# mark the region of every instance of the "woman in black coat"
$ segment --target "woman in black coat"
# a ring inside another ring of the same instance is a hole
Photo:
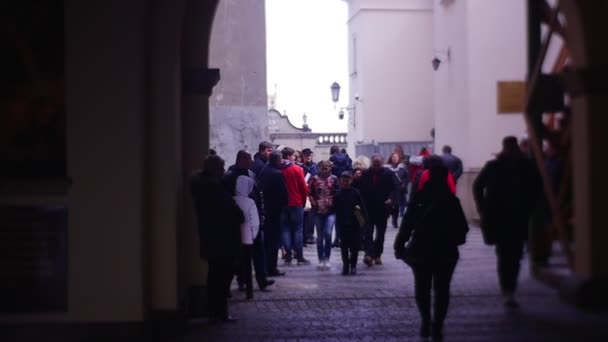
[[[468,225],[458,198],[451,192],[446,181],[448,170],[440,163],[431,163],[430,174],[430,179],[424,186],[412,199],[403,220],[394,245],[396,257],[405,261],[413,270],[415,281],[415,292],[416,302],[421,315],[421,325],[420,336],[425,338],[432,334],[434,341],[441,341],[443,337],[443,325],[449,304],[451,279],[459,256],[458,246],[464,243],[468,229]],[[435,295],[433,320],[431,322],[431,287]]]

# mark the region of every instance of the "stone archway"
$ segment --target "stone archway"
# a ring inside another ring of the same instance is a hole
[[[560,4],[567,20],[566,43],[571,52],[573,69],[567,76],[567,91],[572,95],[573,122],[573,150],[574,180],[575,240],[576,240],[574,269],[576,275],[585,281],[593,281],[608,278],[608,253],[604,247],[608,239],[608,232],[604,229],[608,223],[608,215],[602,212],[602,198],[606,193],[608,186],[604,175],[608,172],[608,168],[598,161],[606,142],[606,135],[604,131],[608,124],[606,116],[608,112],[608,90],[605,79],[608,68],[608,46],[604,45],[605,14],[608,10],[608,4],[604,2],[598,3],[570,0],[561,0]]]
[[[188,180],[192,171],[199,168],[203,157],[209,152],[209,97],[213,88],[219,79],[219,70],[208,68],[210,39],[215,13],[219,0],[202,1],[194,0],[188,0],[184,8],[181,37],[181,110],[181,154],[182,197],[181,214],[183,218],[178,235],[178,295],[180,299],[186,298],[191,314],[198,315],[201,308],[197,308],[195,304],[201,293],[201,289],[205,282],[206,265],[200,260],[198,238],[195,219],[189,194]]]
[[[603,42],[603,14],[608,11],[608,4],[584,2],[572,0],[560,0],[568,23],[567,44],[572,54],[572,65],[575,69],[570,87],[578,89],[580,95],[575,96],[572,101],[574,116],[574,168],[577,254],[575,273],[585,279],[608,276],[608,254],[602,247],[608,239],[608,232],[599,228],[608,225],[608,215],[601,215],[601,198],[606,192],[606,179],[602,177],[608,170],[591,156],[600,155],[605,140],[602,130],[606,125],[605,113],[608,113],[608,97],[605,84],[601,82],[601,77],[608,69],[608,48]],[[209,96],[213,87],[219,78],[219,71],[208,68],[211,32],[218,0],[204,1],[189,0],[185,6],[181,37],[182,94],[181,111],[182,179],[187,180],[191,170],[198,167],[201,157],[206,154],[209,146]],[[179,266],[180,299],[188,288],[204,284],[202,266],[198,259],[197,237],[193,236],[194,217],[189,206],[187,187],[183,186],[182,204],[184,221],[180,223]]]

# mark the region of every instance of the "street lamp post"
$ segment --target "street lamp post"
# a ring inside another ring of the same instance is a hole
[[[336,82],[334,82],[330,87],[331,90],[332,100],[334,103],[334,108],[336,108],[336,104],[337,104],[339,100],[340,90],[341,89],[340,85]],[[341,121],[343,119],[345,114],[345,110],[347,111],[352,110],[354,114],[355,108],[354,104],[353,106],[340,107],[339,109],[338,116]],[[353,120],[353,124],[354,126],[354,122]]]

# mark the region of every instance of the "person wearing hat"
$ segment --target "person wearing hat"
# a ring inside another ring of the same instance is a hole
[[[305,175],[305,179],[307,180],[318,174],[318,165],[313,160],[314,153],[310,148],[306,148],[301,151],[303,159],[302,167],[304,171]],[[304,244],[315,244],[314,233],[315,224],[314,226],[315,219],[311,211],[310,205],[307,205],[305,208],[303,221],[304,219]]]
[[[310,148],[306,148],[301,151],[301,153],[303,157],[303,163],[302,165],[305,172],[305,177],[307,175],[306,174],[310,174],[310,177],[314,176],[318,174],[318,166],[313,160],[314,153],[313,152]]]
[[[353,178],[351,171],[343,171],[340,176],[339,180],[341,188],[334,197],[334,205],[336,213],[336,225],[339,229],[341,242],[341,254],[343,265],[342,274],[346,275],[350,274],[354,276],[357,272],[356,268],[359,249],[361,245],[361,235],[367,219],[367,214],[365,205],[359,191],[352,187]]]

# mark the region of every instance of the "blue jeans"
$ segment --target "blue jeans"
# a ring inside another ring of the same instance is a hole
[[[303,259],[303,207],[291,207],[284,208],[281,214],[281,227],[283,244],[286,251],[285,261],[289,263],[292,259],[292,249],[294,249],[297,255],[298,261]]]
[[[336,219],[336,214],[315,214],[314,218],[317,229],[317,237],[316,241],[317,247],[317,252],[319,261],[329,260],[331,252],[332,244],[332,232]]]

